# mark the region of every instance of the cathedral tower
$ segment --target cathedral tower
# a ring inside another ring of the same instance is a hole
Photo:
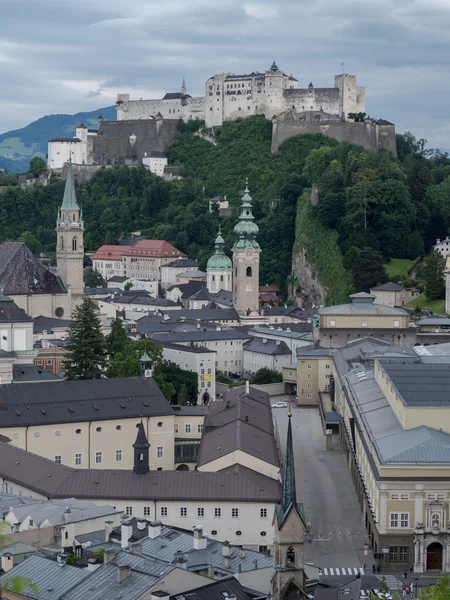
[[[220,227],[215,242],[215,253],[209,259],[207,263],[207,288],[210,293],[215,293],[221,290],[232,290],[232,263],[229,257],[225,254],[224,250],[225,242],[221,234]]]
[[[292,414],[289,411],[288,418],[287,443],[284,467],[282,503],[275,506],[274,525],[274,542],[273,547],[275,562],[275,572],[271,580],[272,596],[280,600],[286,599],[293,600],[307,598],[305,591],[306,576],[303,569],[304,561],[304,546],[306,535],[306,528],[303,505],[297,502],[293,445],[292,436],[291,418]]]
[[[68,166],[63,201],[58,213],[56,226],[57,236],[57,272],[64,284],[66,288],[72,295],[72,304],[75,305],[82,295],[84,290],[83,283],[83,263],[84,253],[83,238],[84,226],[82,218],[82,212],[77,202],[75,192],[74,181],[72,171],[72,165],[69,161]]]
[[[239,217],[239,221],[233,230],[238,237],[237,241],[233,247],[233,304],[238,313],[243,314],[257,314],[259,310],[259,273],[260,247],[255,237],[260,230],[254,221],[252,210],[251,198],[249,194],[248,183],[246,181],[246,186],[241,203],[241,211]]]

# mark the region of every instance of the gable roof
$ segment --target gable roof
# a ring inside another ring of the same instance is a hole
[[[285,342],[271,339],[263,340],[266,338],[254,337],[244,344],[244,350],[273,356],[276,355],[281,355],[292,354]]]
[[[28,322],[33,321],[33,318],[26,313],[23,309],[19,308],[15,302],[10,298],[4,294],[0,294],[0,322],[3,323],[24,322]]]
[[[131,377],[129,378],[63,381],[56,385],[52,382],[43,382],[38,385],[28,383],[0,386],[0,430],[7,427],[41,425],[47,424],[92,421],[173,414],[172,409],[152,378]]]
[[[55,329],[67,329],[71,324],[71,320],[60,319],[49,317],[39,316],[34,318],[33,331],[34,334],[39,334],[45,331],[49,334],[53,333]]]
[[[204,281],[191,280],[184,284],[176,284],[169,287],[166,291],[172,291],[177,288],[181,293],[181,298],[186,299],[190,297],[199,290],[205,286]]]
[[[0,292],[6,295],[37,294],[47,294],[66,293],[62,280],[44,267],[28,248],[25,243],[19,242],[3,242],[0,246]]]
[[[391,282],[388,282],[381,285],[371,288],[371,293],[374,291],[392,291],[397,292],[405,288],[404,287],[404,286],[400,284]]]
[[[189,590],[183,591],[183,593],[170,596],[171,599],[176,600],[221,600],[228,597],[234,597],[238,600],[247,600],[262,595],[256,592],[250,594],[239,582],[233,575],[232,575],[209,584]]]
[[[184,94],[180,92],[173,92],[171,93],[166,93],[163,98],[163,100],[171,100],[187,98],[191,98],[192,97],[188,94]]]

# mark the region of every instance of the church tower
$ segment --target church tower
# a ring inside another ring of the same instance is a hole
[[[259,310],[259,273],[260,247],[255,238],[259,230],[258,226],[254,222],[254,217],[252,213],[252,209],[251,198],[249,194],[248,183],[246,180],[246,186],[241,203],[241,211],[239,217],[239,221],[233,230],[238,237],[237,241],[233,247],[233,304],[238,313],[243,314],[258,314]]]
[[[58,211],[56,227],[57,235],[57,272],[64,284],[66,288],[72,295],[72,307],[80,300],[84,290],[83,281],[83,263],[84,253],[83,238],[84,226],[82,218],[82,212],[76,200],[75,189],[71,163],[69,161],[62,205]]]
[[[215,252],[208,260],[206,269],[207,275],[207,288],[210,293],[215,293],[221,290],[232,291],[232,263],[229,257],[225,254],[224,250],[225,242],[221,234],[220,226],[219,231],[215,241]]]
[[[275,506],[274,525],[274,541],[273,546],[275,562],[275,571],[271,583],[272,597],[281,600],[287,600],[306,599],[305,587],[306,579],[303,568],[304,560],[304,546],[306,535],[306,529],[305,518],[302,504],[297,502],[291,420],[292,413],[288,412],[287,446],[284,466],[282,503]]]

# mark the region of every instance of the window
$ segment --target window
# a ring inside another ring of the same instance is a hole
[[[238,518],[239,516],[239,509],[237,508],[232,508],[231,511],[231,517],[234,518]]]
[[[445,494],[437,494],[437,499],[440,500],[445,500],[446,496]]]
[[[81,429],[77,429],[76,432],[76,434],[81,434]]]
[[[268,511],[267,508],[261,508],[260,511],[260,518],[267,518]]]
[[[399,498],[399,494],[391,494],[391,496],[390,496],[392,500],[398,500]]]
[[[125,511],[126,515],[132,516],[131,515],[133,514],[133,510],[132,506],[126,506]]]
[[[398,547],[390,547],[389,551],[389,555],[390,561],[397,561],[398,559]]]
[[[188,512],[187,507],[181,507],[180,510],[180,516],[182,517],[186,517],[188,516]]]
[[[409,494],[402,494],[401,493],[400,498],[403,500],[409,500]]]
[[[307,396],[307,398],[312,398],[312,394],[310,393],[308,393]]]
[[[330,368],[330,365],[326,365],[325,368],[328,369]]]
[[[399,557],[400,561],[402,561],[406,562],[408,559],[408,547],[402,547],[404,546],[400,547],[399,548]]]
[[[404,528],[408,528],[409,526],[409,513],[401,513],[400,518],[400,527]]]
[[[248,266],[246,269],[246,276],[248,277],[252,277],[252,267]]]
[[[268,554],[268,546],[264,545],[260,545],[258,549],[260,553]]]
[[[310,369],[312,369],[312,364],[307,364],[307,368]]]
[[[308,383],[307,386],[308,389],[312,389],[312,384],[310,383]]]
[[[329,322],[329,326],[332,327],[336,326],[335,325],[335,320],[330,320]]]
[[[77,249],[77,239],[75,236],[72,241],[72,251],[76,251]],[[75,218],[75,215],[74,216]]]
[[[168,511],[167,507],[161,507],[160,510],[160,516],[163,517],[167,517],[168,515]]]
[[[399,520],[398,517],[398,513],[391,513],[390,516],[390,526],[391,528],[395,528],[398,527]]]
[[[394,320],[393,326],[395,327],[399,327],[400,325],[400,321],[398,320]]]
[[[204,517],[204,508],[198,508],[197,511],[197,517],[202,518]]]
[[[197,431],[198,433],[202,433],[203,431],[203,424],[198,424],[197,427]]]
[[[61,459],[62,459],[61,455],[56,455],[54,458],[54,462],[60,464],[61,464]]]
[[[122,460],[122,450],[116,450],[115,453],[115,461],[117,462],[121,462]]]
[[[29,525],[32,526],[34,526],[34,522],[33,519],[30,519],[29,521]]]
[[[222,514],[222,509],[220,508],[215,508],[214,511],[214,517],[217,518],[221,518]]]
[[[312,379],[312,374],[308,374],[307,377],[308,379]]]
[[[164,449],[163,446],[158,446],[157,449],[157,458],[162,458],[164,453]]]
[[[179,432],[179,426],[176,422],[174,425],[174,432],[177,433]]]
[[[150,516],[151,514],[151,510],[150,506],[144,506],[144,516]]]
[[[325,392],[330,392],[330,384],[325,384],[324,389]]]
[[[102,464],[102,453],[101,451],[97,451],[95,454],[95,463],[98,464]]]
[[[440,515],[437,513],[433,513],[431,516],[431,521],[432,527],[439,527],[440,525]]]
[[[81,453],[77,453],[76,455],[75,453],[75,465],[77,466],[81,466],[82,464],[82,455]]]
[[[185,424],[185,432],[186,434],[190,434],[191,432],[191,424]]]
[[[361,321],[361,327],[367,327],[367,322],[368,321],[365,320]]]

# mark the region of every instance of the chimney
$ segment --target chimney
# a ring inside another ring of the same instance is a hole
[[[221,326],[216,326],[216,331],[221,331],[222,327],[221,329]]]
[[[226,409],[229,409],[231,405],[230,401],[228,399],[226,402]]]
[[[223,557],[227,557],[231,556],[232,550],[228,541],[224,541],[222,544],[222,555]]]
[[[110,538],[110,536],[113,530],[113,521],[105,521],[105,542],[108,542]]]
[[[92,572],[98,569],[101,565],[102,564],[98,563],[96,559],[92,558],[91,558],[89,559],[88,560],[87,571],[90,572]]]
[[[193,545],[195,550],[199,550],[204,549],[207,547],[207,538],[203,536],[203,528],[200,524],[199,526],[194,526],[193,528],[194,534]]]
[[[230,569],[231,567],[231,558],[230,556],[226,556],[224,557],[225,567],[226,569]]]
[[[243,560],[244,559],[246,554],[244,549],[242,548],[240,548],[240,558]]]
[[[147,525],[147,521],[144,519],[137,519],[136,524],[137,522],[137,529],[143,531],[141,530],[145,530]]]
[[[13,558],[11,554],[7,553],[5,553],[5,554],[1,556],[1,564],[0,562],[1,568],[5,573],[9,571],[13,568]]]
[[[246,389],[246,394],[249,394],[250,390],[250,387],[249,380],[246,380],[246,385],[245,383]]]
[[[184,555],[182,551],[178,551],[175,553],[176,565],[177,567],[183,569],[187,569],[187,560]]]
[[[196,322],[197,331],[198,329],[199,331],[201,327],[200,320],[200,319],[196,319],[197,324]]]
[[[279,346],[280,344],[280,340],[276,340],[276,345]]]
[[[103,560],[104,564],[106,564],[110,563],[114,560],[115,554],[116,553],[112,550],[108,550],[106,548],[103,556]]]
[[[133,554],[140,556],[142,555],[142,542],[140,541],[131,546],[131,550]]]
[[[235,594],[231,594],[228,596],[228,600],[237,600],[237,596]]]
[[[163,319],[166,320],[170,320],[170,318],[171,318],[169,314],[164,314],[164,315]]]
[[[124,549],[128,547],[129,540],[132,536],[132,525],[130,519],[124,516],[121,521],[121,545],[122,549]]]
[[[71,511],[69,507],[66,507],[64,514],[64,522],[66,523],[70,523],[72,518],[71,515]]]
[[[161,534],[161,529],[162,523],[159,521],[150,521],[148,525],[148,536],[150,539],[154,539],[160,536]]]
[[[267,344],[267,338],[263,338],[262,342],[264,343],[262,344]]]
[[[121,583],[131,575],[131,567],[127,565],[123,565],[121,566],[117,566],[116,570],[117,582],[117,583]]]
[[[168,591],[162,590],[157,590],[152,592],[151,593],[150,600],[168,600],[170,595]]]
[[[213,579],[215,578],[215,574],[214,569],[212,565],[209,565],[208,568],[207,574],[208,578]]]

